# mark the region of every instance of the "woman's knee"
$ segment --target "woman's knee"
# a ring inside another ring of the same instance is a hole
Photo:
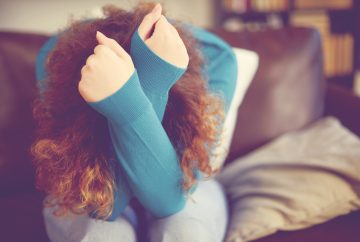
[[[64,216],[60,217],[53,215],[54,208],[43,208],[43,215],[46,231],[50,241],[55,242],[94,242],[98,241],[111,242],[136,242],[136,232],[132,225],[124,217],[120,216],[114,221],[110,221],[96,220],[85,214],[81,215],[69,213]]]
[[[218,239],[219,237],[214,230],[199,220],[188,218],[185,223],[175,221],[171,223],[162,223],[161,221],[153,223],[149,229],[150,242],[203,242],[222,242]]]
[[[154,218],[150,215],[148,220],[149,226],[149,232],[150,242],[175,242],[180,241],[195,242],[199,241],[204,242],[221,242],[224,236],[226,228],[228,216],[227,205],[225,195],[220,185],[215,181],[208,180],[200,183],[197,189],[193,194],[193,197],[196,202],[188,201],[184,209],[178,213],[165,218],[159,219]]]

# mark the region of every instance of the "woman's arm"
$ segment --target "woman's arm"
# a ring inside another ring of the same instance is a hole
[[[131,42],[131,54],[135,65],[138,69],[139,73],[140,82],[146,95],[149,99],[158,115],[160,122],[162,120],[168,98],[168,91],[175,83],[182,73],[181,69],[166,61],[151,50],[141,38],[137,30],[133,36]],[[208,80],[210,90],[219,94],[224,98],[225,110],[226,115],[233,97],[237,78],[237,61],[234,53],[231,47],[221,39],[213,34],[203,29],[189,25],[183,25],[191,31],[199,43],[204,59],[203,74]],[[190,190],[190,194],[196,190],[196,183]],[[202,176],[196,169],[197,180]],[[139,28],[143,25],[143,22]]]
[[[126,174],[127,181],[133,193],[138,199],[154,216],[159,217],[167,216],[181,210],[185,203],[185,196],[183,190],[183,175],[177,158],[177,154],[159,120],[152,105],[142,90],[136,70],[133,65],[130,57],[115,40],[107,38],[103,35],[97,34],[99,45],[95,48],[94,53],[88,57],[86,64],[82,69],[79,85],[79,91],[81,95],[88,104],[108,119],[108,125],[114,149],[117,157]],[[132,75],[127,74],[132,70]]]
[[[168,26],[161,26],[157,22],[161,17],[161,5],[158,4],[153,11],[145,16],[137,31],[133,35],[131,41],[131,54],[134,64],[138,71],[140,82],[145,93],[154,107],[160,121],[162,121],[163,116],[168,98],[168,92],[185,71],[185,68],[179,68],[183,56],[179,50],[182,46],[170,46],[162,45],[161,49],[173,53],[177,58],[167,61],[163,54],[157,54],[149,40],[152,39],[156,42],[159,42],[155,35],[159,33],[167,32],[165,28],[173,26],[168,23]],[[200,44],[200,49],[204,58],[203,75],[208,79],[209,89],[213,92],[220,94],[224,98],[225,106],[225,112],[227,112],[233,97],[238,73],[236,56],[232,49],[232,47],[219,37],[201,28],[188,24],[182,25],[189,30]],[[152,28],[154,32],[150,37]],[[178,35],[178,33],[173,33],[173,35]]]
[[[183,74],[186,70],[185,68],[181,68],[172,64],[153,52],[146,44],[139,35],[139,31],[135,31],[131,40],[131,55],[138,72],[140,82],[144,92],[152,104],[160,121],[162,122],[167,102],[170,89]]]
[[[131,45],[130,52],[136,68],[137,68],[141,85],[146,95],[152,104],[158,116],[160,121],[162,121],[167,102],[170,89],[184,73],[189,62],[189,57],[185,45],[174,26],[162,15],[162,8],[160,4],[156,4],[152,11],[146,15],[144,17],[138,28],[134,33],[131,39]]]
[[[105,99],[98,102],[89,102],[90,106],[107,117],[108,121],[109,129],[116,155],[126,173],[127,180],[133,193],[147,210],[148,209],[155,217],[162,217],[170,215],[182,209],[185,203],[185,197],[183,192],[182,183],[183,176],[176,153],[151,104],[141,88],[136,69],[134,73],[126,84],[115,93]]]

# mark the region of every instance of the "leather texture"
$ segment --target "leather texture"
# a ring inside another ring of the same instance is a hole
[[[238,112],[238,119],[228,159],[230,161],[254,149],[276,137],[289,131],[304,127],[322,116],[324,107],[324,77],[322,71],[322,59],[319,33],[313,29],[297,28],[287,28],[279,30],[265,30],[257,32],[245,32],[231,33],[221,30],[213,31],[234,46],[252,50],[258,53],[260,61],[258,70],[247,92],[244,100]]]

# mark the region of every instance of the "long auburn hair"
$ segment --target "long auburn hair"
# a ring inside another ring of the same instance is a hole
[[[31,152],[36,170],[36,187],[50,195],[44,202],[45,206],[58,206],[53,214],[60,216],[68,211],[79,214],[96,210],[98,216],[107,218],[111,213],[114,201],[113,195],[117,186],[115,169],[116,165],[109,149],[112,144],[107,127],[106,118],[94,110],[83,100],[78,91],[77,86],[80,79],[80,70],[97,44],[95,34],[97,30],[114,39],[129,53],[130,40],[144,16],[153,8],[154,3],[142,3],[135,7],[133,11],[127,11],[110,5],[103,7],[104,17],[87,21],[73,21],[68,29],[60,34],[57,44],[49,54],[46,64],[47,77],[45,81],[46,89],[36,98],[33,104],[33,115],[38,125],[35,139],[31,147]],[[176,28],[185,44],[190,58],[187,70],[171,89],[162,124],[172,143],[177,152],[184,176],[183,187],[186,192],[195,182],[194,168],[198,169],[209,176],[213,174],[210,162],[215,155],[211,150],[219,141],[220,128],[224,118],[223,99],[218,95],[208,90],[207,81],[202,74],[203,60],[196,39],[176,20],[173,24]]]

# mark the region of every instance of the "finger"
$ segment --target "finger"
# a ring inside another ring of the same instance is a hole
[[[103,54],[103,53],[108,51],[113,52],[110,48],[102,44],[97,45],[94,49],[94,51],[95,55],[99,55]]]
[[[88,68],[85,64],[81,69],[81,74],[82,76],[85,75],[85,74],[88,70]]]
[[[159,3],[155,5],[151,12],[146,15],[145,16],[138,28],[138,30],[140,37],[144,40],[145,40],[150,37],[155,23],[159,20],[161,16],[162,8],[160,4]]]
[[[91,67],[95,65],[95,60],[96,58],[94,54],[93,54],[89,56],[86,61],[86,66]]]
[[[166,32],[170,30],[170,24],[167,20],[164,15],[161,15],[160,19],[159,19],[155,25],[154,31],[153,34],[154,35],[160,34]]]
[[[128,55],[126,51],[119,45],[117,41],[111,38],[109,38],[99,31],[97,31],[96,36],[97,40],[99,44],[104,45],[110,48],[114,53],[120,57],[124,57]]]
[[[178,31],[175,27],[174,25],[173,27],[173,25],[169,23],[169,28],[172,33],[175,34],[179,35]]]

